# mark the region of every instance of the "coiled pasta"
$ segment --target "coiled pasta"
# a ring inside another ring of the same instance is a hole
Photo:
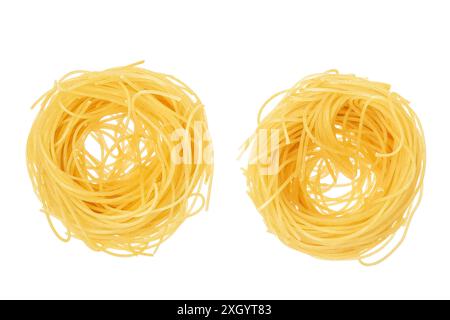
[[[423,131],[419,120],[405,99],[391,91],[388,84],[331,71],[306,77],[290,89],[276,94],[264,104],[258,117],[258,127],[255,133],[244,145],[244,150],[251,148],[250,159],[245,172],[250,197],[263,217],[269,229],[284,243],[290,247],[316,257],[335,260],[356,259],[367,265],[379,263],[389,256],[403,241],[414,213],[421,199],[426,156]],[[403,229],[403,235],[393,248],[386,248],[399,229]],[[266,116],[262,116],[265,107],[277,97],[281,100]]]
[[[91,249],[119,256],[153,255],[161,243],[171,236],[186,218],[198,212],[208,205],[213,172],[212,151],[204,107],[195,93],[183,83],[171,76],[146,70],[138,66],[141,62],[127,66],[114,68],[98,72],[80,71],[71,72],[62,78],[35,103],[41,107],[29,134],[27,146],[27,164],[34,189],[42,203],[44,212],[57,236],[65,242],[73,236],[85,242]],[[55,217],[67,228],[67,235],[60,235],[52,224]],[[182,161],[176,162],[177,154]],[[207,195],[203,190],[207,185]]]

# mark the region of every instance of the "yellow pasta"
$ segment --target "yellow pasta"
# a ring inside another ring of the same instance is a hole
[[[35,190],[42,203],[44,212],[53,230],[61,240],[67,241],[73,236],[85,242],[91,249],[119,256],[153,255],[161,243],[173,234],[183,221],[208,206],[213,172],[212,153],[204,107],[195,93],[183,83],[171,76],[146,70],[140,67],[139,62],[128,66],[113,68],[98,72],[80,71],[71,72],[63,77],[35,103],[40,109],[29,134],[27,146],[27,161],[29,173]],[[66,235],[59,234],[53,224],[55,217],[68,229]]]
[[[426,156],[423,132],[419,120],[405,99],[391,91],[388,84],[376,82],[332,70],[327,72],[306,77],[290,89],[274,95],[261,109],[256,132],[244,145],[244,150],[251,149],[249,163],[244,172],[247,178],[248,192],[270,231],[289,247],[319,258],[337,260],[358,259],[362,264],[371,265],[381,262],[393,253],[404,240],[414,213],[421,199]],[[280,99],[275,107],[263,117],[264,108],[276,98]],[[400,238],[389,244],[398,232]]]

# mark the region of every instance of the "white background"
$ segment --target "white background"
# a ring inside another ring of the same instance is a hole
[[[296,298],[450,298],[450,224],[449,201],[450,63],[449,34],[449,1],[113,1],[2,1],[0,5],[0,35],[1,141],[0,298]],[[29,109],[34,100],[53,85],[53,81],[69,71],[77,69],[96,70],[131,63],[145,58],[147,68],[175,75],[190,85],[199,95],[206,107],[215,149],[215,180],[210,211],[204,212],[185,222],[172,238],[165,243],[154,258],[142,257],[122,259],[90,251],[81,241],[73,240],[66,245],[55,238],[40,210],[40,205],[33,192],[26,172],[25,151],[27,135],[36,112]],[[240,171],[243,163],[236,161],[239,146],[255,128],[257,110],[271,94],[291,86],[303,76],[333,68],[390,83],[396,91],[411,101],[423,124],[426,136],[428,156],[424,199],[416,214],[406,241],[390,259],[376,267],[366,268],[354,261],[334,262],[318,260],[285,247],[272,235],[267,233],[263,221],[246,195],[245,180]]]

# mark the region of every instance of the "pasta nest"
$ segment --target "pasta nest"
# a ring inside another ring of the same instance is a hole
[[[120,256],[153,255],[161,243],[171,236],[184,220],[207,207],[213,174],[212,153],[204,107],[193,91],[186,85],[172,76],[154,72],[139,67],[140,62],[128,66],[113,68],[98,72],[74,71],[64,76],[35,103],[41,105],[29,135],[27,147],[27,162],[31,180],[52,228],[61,240],[67,241],[73,236],[83,241],[92,249]],[[55,218],[65,226],[67,234],[62,236],[56,229],[53,222]],[[193,159],[201,153],[201,160]],[[176,162],[177,156],[184,161]]]
[[[263,217],[268,229],[289,247],[319,258],[338,260],[347,259],[359,259],[362,264],[375,264],[387,258],[403,241],[414,213],[421,199],[425,164],[425,143],[420,121],[405,99],[391,91],[388,84],[331,71],[306,77],[294,86],[271,97],[263,106],[258,117],[258,129],[244,144],[244,150],[251,149],[249,163],[245,171],[249,195]],[[270,112],[264,112],[268,104],[276,104]],[[400,234],[400,240],[390,243],[396,234]],[[373,256],[380,252],[381,257]],[[401,228],[404,233],[397,233]]]

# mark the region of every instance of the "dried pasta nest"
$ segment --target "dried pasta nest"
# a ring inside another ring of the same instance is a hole
[[[264,219],[270,231],[277,235],[281,241],[290,247],[319,258],[339,260],[346,259],[358,259],[364,264],[378,263],[391,254],[402,242],[421,198],[425,164],[425,146],[423,132],[418,118],[404,98],[391,91],[388,84],[372,81],[352,75],[340,74],[335,70],[307,77],[290,89],[274,95],[261,109],[257,131],[243,146],[251,150],[249,164],[245,170],[248,186],[248,193]],[[263,117],[264,108],[275,99],[279,100],[275,107]],[[397,233],[402,235],[400,239],[388,245]]]
[[[61,240],[67,241],[73,236],[83,241],[94,250],[121,256],[152,255],[163,241],[170,237],[185,219],[200,211],[207,205],[213,172],[211,143],[207,138],[208,130],[204,107],[193,91],[180,81],[171,76],[143,69],[138,63],[99,72],[79,71],[71,72],[55,83],[54,87],[43,95],[37,102],[41,106],[29,135],[27,147],[27,158],[29,173],[35,190],[43,205],[42,211],[46,214],[53,229]],[[55,217],[68,229],[66,235],[59,234],[53,224]],[[203,154],[201,161],[193,161],[197,152]],[[178,140],[173,137],[178,131],[183,139]],[[176,162],[177,156],[184,161]],[[199,137],[196,130],[202,132]]]

